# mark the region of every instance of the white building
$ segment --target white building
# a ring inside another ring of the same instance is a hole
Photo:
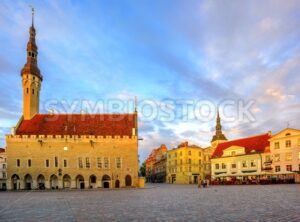
[[[6,171],[7,166],[6,159],[6,154],[5,149],[1,148],[0,149],[0,190],[6,190],[6,180],[7,176]]]
[[[270,146],[271,156],[272,162],[273,174],[278,175],[278,177],[285,177],[291,174],[295,174],[296,172],[296,177],[299,177],[300,167],[300,130],[289,128],[287,128],[274,135],[270,140]]]

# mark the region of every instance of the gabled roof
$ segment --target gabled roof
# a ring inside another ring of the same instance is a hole
[[[282,130],[279,132],[273,135],[271,139],[274,139],[272,138],[276,137],[282,133],[287,131],[291,131],[300,133],[300,130],[299,129],[291,128],[284,128],[286,129]]]
[[[28,120],[21,120],[21,122],[16,130],[16,135],[84,135],[107,136],[132,136],[132,129],[136,127],[135,118],[135,114],[58,114],[36,114],[32,119]]]
[[[245,149],[245,153],[248,154],[252,152],[253,150],[260,153],[264,152],[264,150],[269,146],[269,142],[268,140],[272,137],[267,133],[265,134],[263,134],[249,137],[237,139],[238,140],[233,140],[226,142],[218,144],[215,151],[212,156],[212,158],[217,158],[222,157],[223,153],[224,150],[232,146],[237,146],[244,147]]]

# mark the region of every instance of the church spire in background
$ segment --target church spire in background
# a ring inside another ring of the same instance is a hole
[[[222,129],[220,116],[219,114],[219,110],[218,108],[217,114],[216,125],[216,129],[215,127],[216,131],[215,134],[212,139],[211,142],[213,142],[219,140],[227,140],[227,139],[223,133],[222,134]]]

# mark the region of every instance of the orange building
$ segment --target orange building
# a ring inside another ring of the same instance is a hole
[[[165,182],[166,172],[166,154],[168,150],[166,146],[167,145],[162,144],[159,148],[153,149],[149,156],[148,157],[145,161],[146,171],[146,181],[149,182]]]

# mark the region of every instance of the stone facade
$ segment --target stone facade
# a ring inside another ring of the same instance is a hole
[[[116,137],[74,136],[66,136],[58,138],[51,136],[15,136],[9,135],[6,139],[7,143],[8,169],[7,174],[9,179],[7,180],[8,189],[35,189],[43,186],[47,189],[54,188],[99,188],[107,186],[111,188],[117,187],[136,186],[138,177],[137,137]],[[90,140],[93,140],[93,144],[91,144]]]

